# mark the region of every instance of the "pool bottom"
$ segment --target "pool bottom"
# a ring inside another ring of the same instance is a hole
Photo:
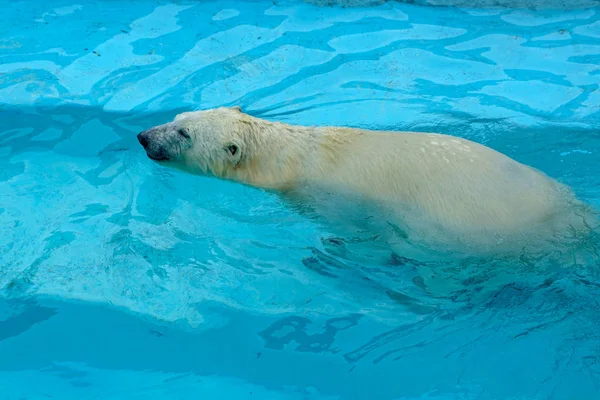
[[[205,318],[204,324],[194,329],[176,322],[167,324],[134,315],[105,305],[44,299],[24,301],[11,300],[0,303],[4,316],[0,323],[0,385],[3,399],[185,399],[189,398],[232,399],[493,399],[505,398],[536,399],[596,398],[599,372],[597,355],[592,354],[597,338],[589,336],[592,321],[585,311],[576,317],[572,309],[547,321],[526,328],[518,309],[476,311],[479,326],[474,326],[466,315],[453,321],[426,317],[416,323],[392,327],[357,314],[328,319],[322,316],[290,315],[271,317],[259,316],[207,304],[200,307]],[[519,294],[508,289],[498,296],[513,299]],[[498,319],[481,325],[483,313]],[[537,295],[529,293],[534,302],[539,300]]]

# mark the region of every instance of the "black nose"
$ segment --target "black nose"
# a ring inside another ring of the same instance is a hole
[[[139,133],[137,136],[137,138],[140,144],[145,148],[147,147],[148,143],[148,136],[147,131],[146,131]]]

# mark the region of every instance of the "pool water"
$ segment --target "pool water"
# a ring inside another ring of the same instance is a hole
[[[236,184],[181,174],[149,162],[135,138],[139,131],[170,120],[179,111],[238,105],[253,116],[290,123],[441,132],[482,142],[571,186],[580,198],[600,209],[600,5],[536,9],[436,7],[392,1],[369,7],[338,7],[302,1],[84,0],[0,1],[0,232],[0,399],[466,399],[531,399],[594,400],[600,398],[600,278],[598,258],[591,257],[584,266],[558,265],[535,269],[536,274],[508,274],[492,261],[456,268],[456,292],[444,298],[428,296],[419,284],[417,262],[397,254],[382,254],[367,242],[355,250],[321,226],[289,209],[275,196]]]

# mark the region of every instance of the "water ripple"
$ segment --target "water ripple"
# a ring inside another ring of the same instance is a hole
[[[238,102],[250,109],[271,109],[275,106],[304,109],[313,100],[306,97],[312,91],[322,109],[341,100],[370,98],[372,93],[343,87],[345,83],[359,78],[388,88],[386,97],[376,102],[383,114],[398,115],[394,102],[405,97],[394,90],[400,87],[410,92],[408,100],[427,99],[429,112],[450,105],[455,110],[477,115],[510,116],[526,122],[545,118],[548,111],[561,108],[582,91],[589,91],[561,120],[594,124],[598,122],[597,86],[600,82],[594,60],[600,53],[596,32],[600,13],[593,9],[563,12],[498,10],[493,13],[475,13],[458,8],[431,8],[392,3],[366,8],[338,9],[294,2],[261,3],[251,2],[184,2],[177,5],[165,2],[151,8],[151,2],[136,3],[125,13],[119,5],[111,4],[101,13],[93,2],[80,2],[76,7],[56,0],[56,7],[42,11],[39,4],[25,3],[12,11],[10,27],[0,49],[3,76],[0,82],[0,102],[7,104],[55,104],[63,102],[100,106],[113,111],[205,108]],[[449,94],[456,86],[481,83],[481,90],[466,92],[460,101],[431,95],[429,86],[415,84],[416,79],[443,85]],[[556,96],[524,97],[529,93],[558,90],[543,76],[537,76],[529,72],[546,73],[565,87],[565,93]],[[67,39],[57,25],[70,20],[86,29],[84,37]],[[401,119],[424,118],[424,108],[405,106]],[[317,115],[306,115],[310,123],[338,123],[337,119],[319,119]],[[109,16],[117,13],[125,18],[118,24]],[[77,19],[83,12],[94,17],[90,21]],[[507,86],[515,80],[524,82],[523,86]],[[353,123],[367,120],[369,116],[361,115]],[[228,17],[216,17],[223,9]],[[501,102],[509,93],[511,102]],[[537,91],[527,91],[535,84]]]

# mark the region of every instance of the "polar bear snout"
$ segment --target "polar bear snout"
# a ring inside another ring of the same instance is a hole
[[[153,128],[142,132],[137,135],[137,139],[146,151],[147,156],[151,159],[157,161],[166,161],[170,158],[167,150],[164,145],[165,140],[160,137],[164,136],[155,128]]]
[[[186,130],[173,124],[166,124],[151,128],[142,132],[137,135],[137,139],[146,151],[147,156],[154,161],[167,161],[177,158],[183,150],[191,146],[191,138]]]
[[[137,135],[137,138],[139,142],[144,148],[145,149],[147,148],[149,141],[148,139],[149,135],[148,131],[143,131]]]

